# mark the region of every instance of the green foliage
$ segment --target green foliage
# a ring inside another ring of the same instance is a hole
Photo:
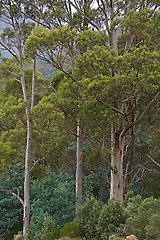
[[[24,239],[22,233],[23,232],[18,232],[18,234],[16,235],[14,235],[14,239],[12,240],[23,240]]]
[[[147,226],[146,227],[146,235],[147,239],[152,239],[159,240],[160,238],[160,213],[156,213],[154,214],[149,218],[149,222]]]
[[[57,231],[54,225],[53,220],[51,216],[46,216],[48,217],[45,217],[41,230],[39,236],[40,234],[40,240],[49,240],[56,239],[58,237],[58,233],[56,236],[56,231]],[[53,238],[54,237],[56,238]]]
[[[159,199],[147,198],[140,204],[137,213],[133,218],[133,216],[128,218],[126,221],[126,225],[125,226],[127,233],[134,233],[138,238],[140,240],[146,239],[149,240],[152,238],[153,240],[156,239],[156,240],[159,239],[160,233],[159,227],[160,219],[159,217],[160,201]],[[155,231],[153,230],[154,228],[155,230]]]
[[[17,188],[18,190],[21,198],[23,199],[23,162],[19,163],[18,163],[13,166],[8,166],[8,169],[4,171],[1,175],[0,180],[0,210],[1,214],[0,221],[0,237],[5,236],[9,239],[20,230],[21,230],[22,226],[22,210],[23,208],[21,204],[12,193],[17,194]]]
[[[105,46],[106,39],[107,37],[105,33],[106,32],[101,31],[97,31],[97,32],[90,29],[82,31],[76,36],[76,38],[75,39],[77,47],[82,51],[85,49],[94,49],[92,48],[96,45],[102,46]]]
[[[124,209],[126,217],[128,218],[129,217],[134,217],[137,213],[139,207],[142,201],[142,200],[141,196],[137,195],[135,196],[134,197],[132,193],[128,193],[125,198],[125,202],[124,203],[125,209]]]
[[[80,232],[78,223],[76,221],[72,221],[74,222],[67,223],[64,225],[62,229],[61,228],[59,233],[60,237],[65,237],[63,236],[74,238],[74,237],[78,237]]]
[[[68,26],[62,26],[56,29],[52,29],[48,30],[41,26],[36,27],[34,30],[27,40],[26,43],[26,55],[34,58],[36,51],[40,51],[40,52],[44,50],[44,46],[47,51],[51,50],[55,51],[55,54],[62,58],[63,58],[63,52],[58,50],[60,50],[59,45],[60,47],[60,45],[64,47],[64,49],[70,44],[71,44],[73,40],[76,33],[75,29],[72,29]]]
[[[32,71],[28,68],[29,62],[27,57],[35,58],[36,54],[49,62],[62,72],[54,78],[50,89],[46,88],[49,84],[43,80],[40,74],[36,73],[35,96],[35,106],[33,110],[33,134],[32,159],[34,163],[43,160],[31,171],[35,179],[39,179],[32,184],[32,192],[31,196],[32,214],[35,219],[36,232],[48,229],[43,224],[46,215],[52,216],[55,221],[55,225],[60,228],[67,222],[72,221],[74,217],[75,203],[74,182],[69,179],[66,172],[70,170],[74,171],[76,146],[75,139],[77,117],[82,119],[84,134],[83,151],[85,175],[93,168],[95,173],[104,163],[98,151],[104,156],[105,161],[110,158],[110,143],[109,128],[112,118],[117,123],[123,122],[124,128],[131,124],[134,118],[139,117],[159,89],[160,75],[159,54],[160,20],[158,0],[113,1],[115,10],[112,15],[111,4],[107,4],[107,13],[105,1],[97,1],[97,8],[92,1],[74,1],[76,6],[73,11],[73,1],[32,1],[31,6],[29,1],[22,1],[14,1],[13,5],[9,1],[5,0],[1,3],[0,16],[3,22],[10,21],[6,28],[2,28],[1,37],[1,49],[6,46],[8,51],[17,55],[16,47],[22,45],[22,53],[26,42],[25,50],[27,54],[20,59],[24,64],[25,79],[27,90],[28,105],[30,103]],[[24,159],[26,130],[25,121],[25,115],[20,79],[19,69],[15,57],[4,60],[0,66],[0,76],[1,80],[0,93],[0,172],[15,164],[15,160],[20,161]],[[159,121],[155,122],[158,106],[155,104],[150,110],[144,121],[144,130],[149,121],[150,128],[146,128],[149,134],[143,136],[138,134],[139,140],[135,146],[135,161],[131,161],[131,176],[142,164],[146,163],[144,170],[155,169],[148,174],[148,178],[142,186],[150,193],[158,196],[159,172],[154,166],[146,161],[153,148],[158,154],[150,154],[159,160],[159,154],[157,150],[159,146]],[[91,202],[93,206],[82,207],[82,231],[90,238],[107,238],[109,233],[121,223],[120,218],[122,214],[118,205],[108,202],[100,212],[101,206],[95,201]],[[14,198],[3,192],[0,196],[0,208],[2,215],[0,222],[0,231],[8,233],[11,229],[20,225],[21,216]],[[125,211],[125,216],[132,217],[131,221],[137,219],[139,206],[141,200],[137,198],[128,200]],[[146,228],[146,237],[155,238],[154,231],[159,237],[158,228],[159,216],[156,212],[148,221]],[[93,195],[98,196],[98,185],[92,177],[84,183],[86,195]],[[112,32],[116,27],[119,57],[111,50]],[[57,174],[47,172],[47,176],[42,179],[45,174],[45,165],[50,165],[56,170]],[[16,191],[16,187],[12,188],[11,184],[3,180],[2,188]],[[129,103],[134,102],[132,120],[127,113]],[[34,19],[39,20],[45,27],[39,26],[32,31]],[[58,170],[65,169],[65,176],[58,176]],[[26,22],[26,17],[21,11],[22,6],[28,15]],[[123,111],[114,115],[113,108]],[[95,144],[95,150],[89,141],[89,137]],[[128,152],[125,159],[130,159]],[[32,22],[28,19],[32,15]],[[16,36],[20,37],[18,42]],[[99,228],[100,234],[96,232]],[[69,133],[74,133],[72,137]]]
[[[98,200],[92,197],[93,198],[86,199],[86,200],[82,206],[78,209],[77,216],[77,222],[79,223],[81,235],[86,237],[88,239],[98,239],[97,231],[96,227],[98,222],[99,215],[102,207],[101,205],[102,205]]]
[[[36,223],[37,219],[36,220],[35,216],[32,217],[29,231],[27,235],[27,240],[48,240],[57,239],[59,234],[59,232],[55,227],[55,225],[52,217],[50,216],[46,216],[42,215],[43,218],[41,226],[37,229]]]
[[[124,210],[121,204],[118,200],[114,199],[111,199],[103,206],[99,216],[97,227],[97,229],[99,233],[100,239],[104,240],[109,238],[109,236],[117,232],[118,227],[120,227],[122,223],[123,225],[125,221],[124,213],[123,212]]]
[[[40,180],[33,182],[33,184],[31,188],[32,193],[31,195],[33,200],[31,206],[32,210],[32,214],[38,216],[38,213],[41,213],[42,216],[49,215],[53,217],[54,221],[56,227],[60,228],[67,222],[69,222],[73,220],[75,215],[75,204],[76,198],[75,200],[74,186],[74,182],[70,177],[66,175],[62,172],[58,174],[54,172],[50,169],[49,168],[46,172],[46,176]],[[40,222],[39,221],[42,217],[38,218],[36,221]]]
[[[106,184],[107,171],[105,170],[105,166],[103,169],[101,169],[95,173],[92,173],[84,177],[83,182],[83,199],[88,199],[86,198],[94,197],[105,203],[109,198],[109,191]],[[93,149],[89,149],[91,148],[89,145],[88,149],[89,147],[88,151],[90,151],[90,155],[92,150],[92,160],[94,157],[94,153]],[[89,163],[86,164],[89,165]],[[96,163],[96,160],[95,161]]]

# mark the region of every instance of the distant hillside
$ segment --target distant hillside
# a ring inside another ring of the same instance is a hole
[[[37,63],[37,67],[38,71],[40,71],[45,78],[50,79],[56,74],[57,70],[52,67],[52,65],[44,61],[40,60],[38,60]]]

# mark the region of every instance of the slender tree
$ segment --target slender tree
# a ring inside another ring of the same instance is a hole
[[[11,56],[17,63],[19,67],[19,78],[17,79],[21,84],[26,116],[26,145],[25,162],[24,185],[23,213],[23,235],[25,239],[27,231],[29,228],[30,206],[30,164],[31,154],[32,132],[32,109],[34,105],[34,87],[36,63],[35,58],[33,61],[32,89],[31,99],[29,99],[26,87],[25,76],[24,77],[25,61],[24,50],[25,42],[33,27],[33,24],[28,21],[21,11],[25,7],[21,2],[17,1],[13,2],[9,0],[7,1],[1,1],[1,5],[2,9],[1,14],[1,22],[4,27],[0,37],[0,44],[2,49],[8,52]]]
[[[39,39],[39,47],[37,42],[38,51],[37,52],[38,57],[50,63],[55,68],[65,73],[67,77],[70,77],[75,84],[79,85],[79,80],[76,75],[75,66],[75,62],[77,54],[83,54],[87,50],[85,47],[81,47],[79,50],[75,44],[75,40],[76,32],[81,32],[88,29],[89,22],[87,17],[90,13],[91,9],[90,6],[93,2],[92,0],[90,1],[85,0],[74,3],[71,1],[66,1],[54,3],[52,1],[48,1],[45,6],[44,15],[46,11],[48,14],[48,18],[42,17],[41,24],[44,26],[45,34],[48,32],[45,29],[49,28],[53,35],[55,42],[53,45],[48,42],[52,40],[46,37],[46,44],[49,45],[45,48],[46,47],[41,45],[44,44],[43,37],[41,34],[38,36],[38,30],[36,34]],[[84,124],[79,110],[79,113],[76,120],[77,124],[76,131],[74,134],[76,137],[76,142],[77,146],[76,151],[76,188],[77,206],[79,206],[82,199],[82,190],[83,168],[83,124]],[[77,96],[79,104],[78,103],[78,108],[80,108],[82,101],[80,91],[79,91]],[[84,14],[81,15],[80,16],[76,9],[80,9]],[[70,67],[71,73],[66,69]],[[56,28],[54,32],[53,28]],[[43,43],[40,43],[41,39]],[[57,11],[59,13],[57,16]]]

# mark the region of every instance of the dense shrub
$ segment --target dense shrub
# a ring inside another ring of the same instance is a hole
[[[64,228],[60,229],[60,234],[59,232],[60,237],[66,236],[67,237],[73,237],[71,238],[79,236],[80,232],[78,223],[74,221],[74,222],[67,223],[62,227]]]
[[[138,209],[137,213],[134,217],[132,216],[127,219],[126,222],[125,229],[126,227],[126,232],[130,234],[134,233],[138,238],[140,240],[144,240],[144,239],[148,240],[152,239],[153,240],[158,240],[160,235],[160,216],[159,212],[160,206],[160,199],[146,198],[140,205]]]
[[[14,235],[14,240],[23,240],[23,237],[22,232],[18,232],[18,234],[16,235]]]
[[[97,240],[98,238],[98,233],[96,229],[97,224],[102,205],[99,201],[92,197],[92,198],[86,200],[86,201],[80,208],[77,213],[77,220],[79,224],[80,228],[81,235],[86,237],[88,239]]]
[[[148,225],[146,227],[146,233],[147,239],[152,239],[159,240],[160,238],[160,213],[156,213],[154,214],[150,217]]]
[[[126,218],[130,217],[134,217],[137,213],[139,207],[142,202],[142,200],[141,196],[137,195],[135,196],[131,195],[130,197],[129,194],[126,198],[124,203],[125,209],[124,208],[125,212]]]
[[[100,213],[98,222],[97,229],[99,233],[99,239],[104,239],[104,240],[109,238],[109,236],[116,232],[118,227],[120,227],[121,224],[124,224],[125,220],[124,214],[124,210],[121,204],[118,200],[114,199],[110,199],[103,207]]]
[[[33,183],[32,188],[32,202],[31,207],[32,215],[36,215],[38,217],[39,213],[43,212],[43,214],[52,216],[54,220],[55,226],[60,229],[65,223],[70,222],[74,219],[75,215],[75,203],[76,201],[74,189],[74,182],[67,174],[63,174],[63,172],[59,174],[56,173],[48,169],[44,178]],[[41,217],[40,221],[44,217]]]
[[[42,240],[50,240],[57,239],[58,235],[58,232],[56,228],[55,227],[53,220],[51,216],[47,216],[44,220],[43,225],[39,234],[39,239]]]
[[[35,228],[37,227],[36,222],[36,218],[32,217],[32,218],[29,231],[28,233],[27,240],[53,240],[58,238],[59,232],[55,227],[54,221],[53,220],[51,216],[46,216],[43,221],[42,224],[41,228]]]
[[[7,170],[0,174],[0,189],[2,189],[5,191],[0,191],[0,239],[7,238],[8,240],[12,239],[15,234],[22,229],[23,205],[22,207],[22,205],[17,199],[15,196],[11,195],[12,192],[17,193],[17,188],[19,189],[20,195],[23,199],[23,177],[24,173],[23,166],[23,162],[19,163],[15,163],[15,165],[11,168],[9,165]]]

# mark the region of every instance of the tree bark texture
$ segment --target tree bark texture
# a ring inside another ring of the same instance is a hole
[[[112,124],[111,133],[111,142],[112,146],[111,147],[112,151],[111,162],[112,167],[116,168],[115,169],[115,171],[111,170],[110,190],[110,198],[115,198],[121,201],[122,203],[123,199],[123,192],[124,188],[123,177],[123,162],[124,152],[125,136],[122,137],[121,134],[122,130],[121,128],[117,128],[114,124]]]

